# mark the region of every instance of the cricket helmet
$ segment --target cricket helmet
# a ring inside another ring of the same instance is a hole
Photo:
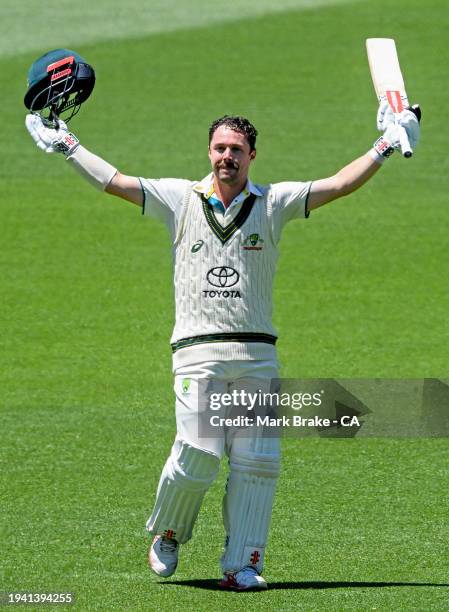
[[[92,67],[76,52],[66,49],[57,49],[48,52],[34,62],[28,72],[28,89],[24,98],[25,105],[30,111],[41,115],[43,119],[53,122],[65,112],[64,121],[69,121],[79,110],[81,105],[90,95],[95,85],[95,73]]]

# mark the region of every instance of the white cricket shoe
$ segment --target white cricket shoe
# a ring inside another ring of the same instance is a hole
[[[220,583],[221,588],[241,591],[248,590],[256,590],[267,589],[267,583],[263,577],[259,575],[256,569],[250,565],[235,573],[225,573],[223,578]]]
[[[164,577],[169,577],[174,573],[177,567],[178,563],[179,546],[177,540],[161,535],[156,535],[154,538],[149,550],[148,557],[149,566],[157,575]]]

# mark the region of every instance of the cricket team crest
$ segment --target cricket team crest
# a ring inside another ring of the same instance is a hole
[[[184,394],[188,394],[190,389],[191,379],[189,378],[184,378],[182,381],[182,391]]]
[[[244,240],[243,245],[243,249],[248,250],[262,250],[264,242],[264,241],[258,233],[252,233]]]

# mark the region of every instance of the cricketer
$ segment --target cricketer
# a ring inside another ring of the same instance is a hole
[[[394,151],[400,148],[400,132],[404,128],[413,149],[419,138],[419,120],[409,108],[396,115],[387,104],[381,104],[377,117],[377,128],[383,133],[368,151],[331,176],[315,180],[254,184],[248,176],[256,155],[257,130],[248,119],[240,116],[223,116],[210,125],[207,152],[211,167],[211,173],[199,180],[172,178],[154,179],[124,175],[108,162],[87,150],[54,111],[53,122],[46,120],[29,102],[26,126],[37,147],[48,153],[62,153],[70,166],[95,187],[137,205],[145,215],[156,218],[166,225],[170,233],[174,257],[175,325],[171,339],[177,431],[171,451],[162,470],[152,513],[147,522],[147,530],[152,536],[148,559],[151,570],[166,578],[175,572],[181,547],[189,540],[205,494],[217,475],[221,459],[226,455],[229,461],[229,475],[223,501],[225,544],[221,560],[222,588],[238,590],[264,589],[268,586],[262,574],[275,490],[280,468],[280,443],[278,438],[261,436],[258,428],[243,437],[226,428],[216,437],[201,438],[198,431],[198,407],[207,384],[213,381],[215,391],[231,393],[235,390],[269,391],[271,379],[279,377],[276,347],[277,334],[272,324],[272,296],[279,242],[284,225],[295,219],[307,219],[312,211],[359,188],[371,178]],[[45,83],[46,102],[39,105],[54,108],[63,91],[60,85],[64,78],[78,79],[73,67],[83,61],[76,53],[58,49],[43,60],[44,69],[58,70],[56,79]],[[38,70],[31,74],[29,98],[40,95]]]

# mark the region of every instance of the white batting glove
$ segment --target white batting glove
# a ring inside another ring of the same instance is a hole
[[[403,134],[404,129],[412,152],[418,142],[420,130],[419,121],[421,116],[421,112],[418,105],[414,105],[411,109],[406,109],[396,115],[388,102],[384,101],[379,107],[377,115],[377,130],[385,132],[373,145],[376,152],[384,158],[389,157],[396,149],[402,150],[404,142]]]
[[[413,105],[411,108],[403,110],[400,114],[395,114],[387,101],[380,104],[377,115],[377,129],[383,133],[391,124],[396,124],[405,128],[411,147],[414,149],[419,140],[421,111],[418,105]]]
[[[39,148],[47,153],[61,152],[67,157],[73,154],[79,145],[79,141],[74,134],[69,131],[64,121],[58,119],[58,129],[51,128],[45,126],[40,116],[35,114],[28,114],[25,121],[27,130]]]
[[[396,116],[396,118],[398,125],[404,128],[406,132],[412,149],[414,150],[419,140],[420,134],[420,122],[421,112],[418,105],[413,105],[410,109],[406,109]]]
[[[377,128],[380,132],[384,132],[390,124],[395,124],[395,115],[393,110],[388,102],[385,101],[380,104],[378,109],[376,118]]]

